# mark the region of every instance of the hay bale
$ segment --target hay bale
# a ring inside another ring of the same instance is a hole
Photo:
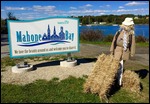
[[[125,70],[123,74],[122,82],[123,88],[131,92],[134,92],[139,93],[140,91],[140,80],[138,74],[137,74],[134,72],[129,70]]]
[[[89,92],[94,93],[99,95],[100,99],[101,99],[105,98],[115,79],[115,74],[116,76],[119,65],[119,61],[115,60],[112,55],[108,55],[102,54],[98,57],[98,59],[94,65],[93,69],[91,73],[88,77],[86,81],[86,84],[85,82],[83,86],[84,88],[84,92]]]

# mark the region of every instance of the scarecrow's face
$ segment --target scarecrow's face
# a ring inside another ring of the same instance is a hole
[[[134,30],[134,25],[128,25],[130,26],[125,25],[121,25],[120,28],[126,31]]]

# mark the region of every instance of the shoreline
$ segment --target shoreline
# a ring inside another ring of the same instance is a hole
[[[118,26],[122,24],[90,24],[92,26],[109,26],[118,25]],[[150,25],[148,24],[134,24],[137,25]],[[87,24],[85,25],[81,25],[79,26],[84,26],[89,25]]]

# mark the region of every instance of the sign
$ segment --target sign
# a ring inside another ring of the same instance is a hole
[[[18,20],[8,20],[8,29],[9,41],[10,57],[13,58],[23,57],[30,56],[46,55],[53,54],[67,53],[74,52],[78,52],[79,50],[79,21],[77,18],[57,17],[55,18],[48,18],[37,20],[26,20],[22,21]]]

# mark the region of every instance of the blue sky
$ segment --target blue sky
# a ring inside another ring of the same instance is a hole
[[[116,15],[125,14],[145,15],[149,15],[149,1],[1,1],[1,18],[6,18],[7,16],[5,15],[9,12],[12,12],[14,15],[15,16],[21,20],[28,20],[32,19],[45,18],[53,16],[82,16],[91,15],[95,16],[100,15],[107,15],[112,14]]]

